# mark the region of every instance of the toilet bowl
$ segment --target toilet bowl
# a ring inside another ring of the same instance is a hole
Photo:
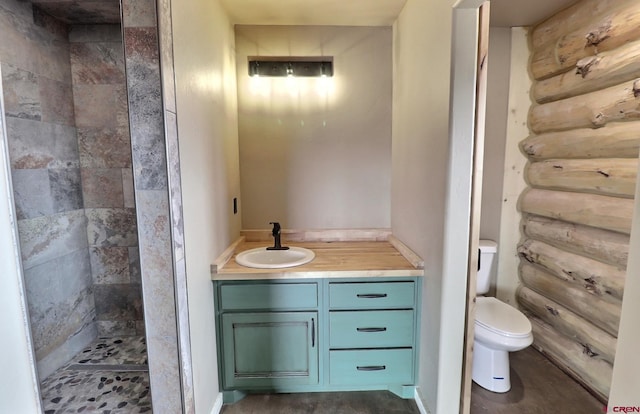
[[[530,322],[520,311],[492,297],[476,297],[476,317],[474,329],[474,342],[472,372],[472,380],[482,387],[490,391],[503,393],[509,391],[511,387],[509,369],[509,358],[508,353],[521,350],[529,346],[533,341]]]
[[[533,341],[532,328],[530,322],[525,315],[515,308],[492,297],[476,296],[472,374],[473,381],[489,391],[503,393],[509,391],[511,387],[509,368],[509,352],[519,351],[529,346]],[[491,271],[497,249],[497,244],[489,240],[480,240],[480,264],[477,277],[477,294],[481,295],[487,293],[489,289]]]

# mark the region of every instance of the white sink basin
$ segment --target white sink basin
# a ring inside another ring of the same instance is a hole
[[[312,261],[315,257],[315,253],[309,249],[298,247],[291,247],[287,250],[267,250],[265,247],[261,247],[241,252],[236,256],[235,261],[239,264],[246,267],[268,269],[295,267]]]

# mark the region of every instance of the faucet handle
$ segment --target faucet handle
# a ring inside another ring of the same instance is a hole
[[[281,226],[279,222],[271,222],[268,224],[272,224],[273,225],[272,234],[274,235],[279,234],[281,230]]]

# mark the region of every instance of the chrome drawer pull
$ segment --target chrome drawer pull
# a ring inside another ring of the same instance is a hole
[[[387,294],[385,293],[381,294],[357,294],[357,297],[360,298],[383,298],[387,297]]]
[[[376,366],[357,366],[357,370],[362,371],[376,371],[385,370],[387,366],[383,365],[378,365]]]
[[[364,327],[360,328],[360,327],[356,329],[359,332],[384,332],[388,329],[385,327]]]

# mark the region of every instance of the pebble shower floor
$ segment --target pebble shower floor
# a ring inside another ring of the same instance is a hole
[[[100,338],[76,356],[66,365],[45,379],[41,385],[41,391],[45,414],[79,413],[121,414],[128,413],[152,413],[145,337],[123,337],[121,338]]]

